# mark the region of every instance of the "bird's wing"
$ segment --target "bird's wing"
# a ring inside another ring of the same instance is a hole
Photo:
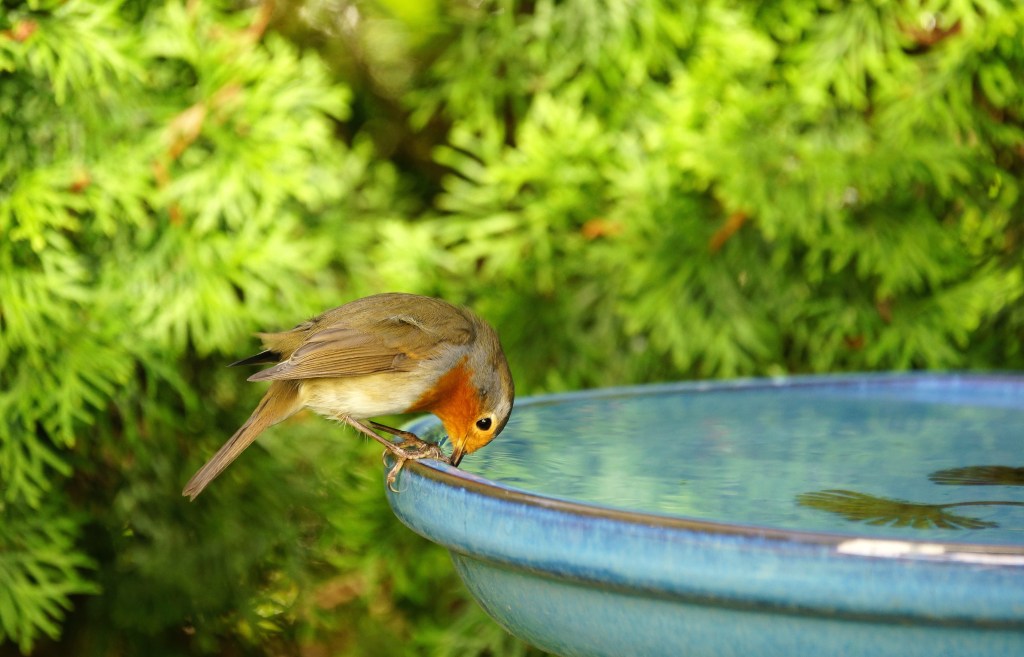
[[[470,320],[461,313],[439,317],[409,312],[386,315],[369,322],[363,317],[358,330],[343,320],[336,325],[313,332],[299,345],[288,359],[273,367],[249,377],[250,381],[314,378],[338,378],[358,376],[387,371],[407,371],[412,369],[419,360],[430,357],[444,344],[465,344],[474,338],[475,328]]]

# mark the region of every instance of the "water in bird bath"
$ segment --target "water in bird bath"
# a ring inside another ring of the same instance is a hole
[[[788,530],[846,533],[876,537],[1024,545],[1024,387],[1019,380],[979,377],[933,379],[897,376],[816,382],[808,378],[781,386],[768,382],[707,387],[696,385],[653,387],[549,398],[517,407],[505,431],[486,448],[464,459],[463,469],[506,486],[541,495],[623,510]],[[425,432],[436,440],[438,427]]]

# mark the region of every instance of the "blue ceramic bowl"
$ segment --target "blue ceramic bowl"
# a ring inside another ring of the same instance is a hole
[[[434,461],[407,464],[389,500],[396,515],[415,532],[449,549],[460,577],[485,610],[512,634],[557,655],[773,656],[935,656],[1024,655],[1024,377],[952,375],[867,375],[651,386],[532,398],[519,402],[504,433],[485,449],[464,459],[462,470]],[[429,438],[442,437],[436,419],[424,419],[409,428]]]

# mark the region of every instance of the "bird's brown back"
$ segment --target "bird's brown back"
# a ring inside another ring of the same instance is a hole
[[[281,364],[251,376],[252,381],[310,378],[336,378],[358,376],[385,371],[409,371],[418,361],[434,357],[439,351],[471,344],[477,336],[480,321],[467,311],[438,299],[398,293],[387,293],[360,299],[327,311],[287,331],[259,334],[267,351],[277,354]]]

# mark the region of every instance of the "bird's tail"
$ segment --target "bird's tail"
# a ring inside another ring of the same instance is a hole
[[[301,409],[302,405],[298,393],[298,382],[293,380],[274,381],[250,417],[217,452],[189,481],[181,493],[192,500],[254,441],[258,435],[271,426],[285,419]]]

